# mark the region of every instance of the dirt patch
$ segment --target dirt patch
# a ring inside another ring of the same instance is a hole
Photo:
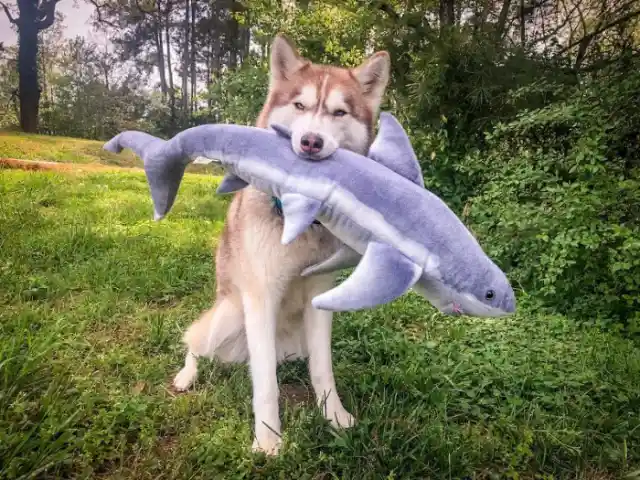
[[[139,168],[129,167],[110,166],[106,165],[89,163],[85,164],[71,163],[64,163],[48,161],[43,161],[25,160],[9,158],[0,158],[0,168],[18,169],[30,171],[50,171],[73,172],[93,172],[98,171],[102,172],[111,171],[119,171],[142,172],[143,170]]]
[[[314,400],[313,394],[307,386],[298,384],[284,384],[280,386],[280,400],[292,406],[296,406],[302,404],[313,404]]]
[[[137,172],[144,172],[143,168],[117,165],[107,165],[96,163],[68,163],[39,160],[26,160],[10,158],[0,158],[0,169],[19,169],[29,171],[55,171],[69,173],[100,172],[116,171]],[[186,169],[186,173],[201,174],[223,175],[224,171],[219,165],[207,165],[189,164]]]

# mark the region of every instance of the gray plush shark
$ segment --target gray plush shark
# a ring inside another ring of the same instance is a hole
[[[367,157],[344,149],[339,149],[320,161],[301,157],[292,150],[287,129],[274,125],[271,130],[235,125],[203,125],[185,130],[166,142],[142,132],[129,131],[118,134],[104,148],[115,153],[129,147],[143,159],[154,205],[156,219],[162,218],[171,208],[187,164],[195,160],[199,163],[215,162],[221,164],[228,172],[219,186],[218,193],[230,193],[250,185],[281,200],[284,219],[282,242],[288,244],[309,227],[316,219],[345,244],[343,248],[322,264],[308,268],[303,274],[309,275],[357,265],[353,273],[337,287],[314,298],[311,302],[315,308],[337,311],[371,308],[394,300],[412,288],[423,295],[443,313],[487,317],[503,316],[515,312],[515,295],[505,274],[484,252],[472,234],[440,198],[424,188],[420,169],[406,132],[391,114],[383,112],[380,117],[380,129]]]

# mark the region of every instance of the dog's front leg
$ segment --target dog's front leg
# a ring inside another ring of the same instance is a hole
[[[278,454],[281,444],[281,425],[279,415],[278,399],[279,393],[276,374],[277,363],[276,354],[276,324],[279,301],[266,294],[256,294],[252,292],[243,295],[243,303],[245,315],[245,324],[250,360],[253,394],[252,398],[255,424],[253,450],[264,452],[270,455]]]
[[[311,304],[312,298],[328,290],[333,287],[334,275],[324,275],[316,277],[309,278],[307,286],[307,299],[304,314],[304,320],[306,339],[309,355],[309,367],[311,380],[319,407],[323,410],[324,417],[335,427],[347,428],[356,424],[353,416],[345,410],[339,397],[336,387],[332,363],[332,357],[331,340],[333,313],[329,311],[315,309]]]

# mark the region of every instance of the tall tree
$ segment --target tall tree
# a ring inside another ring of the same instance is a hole
[[[23,131],[32,133],[37,132],[40,97],[40,88],[38,80],[38,33],[50,27],[55,19],[55,9],[59,0],[18,0],[19,18],[14,18],[5,3],[0,4],[3,8],[10,22],[17,26],[19,41],[19,58],[18,62],[19,78],[20,124]]]
[[[172,49],[170,32],[172,26],[171,15],[173,7],[173,0],[168,0],[166,4],[164,13],[165,17],[165,33],[166,39],[165,43],[167,52],[166,59],[169,83],[169,98],[172,122],[175,121],[176,116],[175,107],[175,93],[173,77],[173,66],[171,56]]]
[[[190,109],[190,113],[193,114],[195,107],[195,98],[197,90],[197,65],[196,46],[197,34],[196,30],[197,8],[197,0],[191,0],[191,16],[190,39],[190,66],[191,82]]]
[[[188,93],[188,87],[190,63],[190,54],[189,56],[191,40],[190,33],[191,22],[190,5],[190,0],[185,0],[184,7],[184,13],[183,30],[180,35],[183,35],[182,79],[182,110],[185,117],[189,114],[188,109],[189,104]]]

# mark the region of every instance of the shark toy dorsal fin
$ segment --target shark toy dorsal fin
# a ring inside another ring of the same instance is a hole
[[[381,112],[380,117],[380,129],[376,137],[369,150],[368,157],[390,169],[420,186],[424,188],[424,182],[421,169],[410,141],[405,131],[396,118],[391,114],[387,112]]]

